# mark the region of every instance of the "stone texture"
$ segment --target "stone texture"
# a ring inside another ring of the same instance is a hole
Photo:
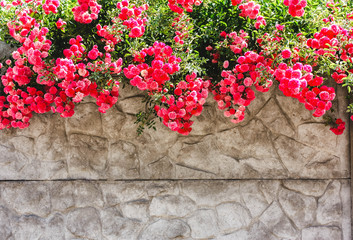
[[[341,231],[339,228],[335,227],[313,227],[309,228],[303,229],[302,234],[302,240],[331,240],[333,239],[338,240],[342,239]]]
[[[207,100],[203,114],[195,119],[194,129],[189,136],[183,136],[171,131],[157,120],[158,132],[148,128],[141,136],[136,135],[135,114],[146,107],[139,102],[143,99],[143,93],[135,89],[125,88],[121,92],[118,103],[104,114],[99,113],[93,98],[88,98],[76,107],[76,113],[72,118],[64,119],[55,114],[34,115],[29,128],[22,130],[15,129],[3,130],[0,139],[0,175],[3,180],[97,179],[115,180],[134,179],[292,179],[308,178],[312,179],[345,178],[349,177],[348,144],[348,131],[339,136],[332,134],[324,124],[322,118],[315,119],[298,100],[287,98],[273,89],[267,93],[259,93],[259,97],[250,108],[245,121],[239,124],[233,124],[218,110],[211,95]],[[340,99],[340,104],[334,104],[335,108],[344,106],[344,99]]]
[[[137,236],[142,226],[140,222],[134,219],[124,218],[116,207],[110,207],[102,210],[101,213],[102,225],[103,231],[103,235],[107,237],[107,239],[136,239]]]
[[[7,206],[11,209],[15,210],[15,211],[24,215],[28,214],[29,215],[31,214],[41,216],[45,216],[49,214],[51,210],[50,197],[47,184],[36,184],[36,185],[29,183],[25,182],[18,184],[12,188],[4,187],[1,191],[1,195],[0,204]]]
[[[105,173],[105,169],[107,168],[108,154],[108,143],[107,139],[99,137],[89,135],[79,134],[72,134],[69,138],[69,142],[70,146],[68,162],[69,171],[69,175],[74,178],[96,178],[102,174],[103,176]]]
[[[296,192],[285,189],[281,189],[279,193],[279,201],[281,205],[286,213],[292,220],[297,227],[302,228],[312,224],[315,219],[315,215],[317,208],[317,204],[315,198],[303,195]]]
[[[0,59],[1,59],[11,56],[12,51],[16,50],[13,47],[12,49],[10,45],[9,45],[4,42],[0,41]],[[0,76],[5,73],[4,69],[0,69]]]
[[[161,217],[165,216],[176,217],[184,217],[188,214],[196,209],[196,205],[190,198],[182,196],[168,195],[163,195],[165,196],[160,196],[153,198],[150,207],[150,212],[151,216],[156,216]]]
[[[188,225],[183,221],[178,219],[172,220],[168,220],[160,219],[151,224],[144,230],[139,238],[139,239],[144,240],[159,240],[172,239],[188,237],[190,234],[190,229]]]
[[[295,133],[293,124],[292,123],[288,117],[284,114],[282,109],[279,106],[276,100],[274,98],[269,100],[266,104],[261,110],[259,114],[257,115],[265,125],[267,127],[271,130],[271,132],[283,134],[290,137],[294,137]]]
[[[341,219],[343,207],[341,197],[340,198],[341,185],[339,181],[335,181],[330,184],[326,190],[325,194],[318,200],[318,204],[317,219],[320,224],[334,224]]]
[[[216,207],[217,214],[219,226],[221,231],[225,232],[225,233],[240,229],[245,227],[248,226],[251,221],[251,217],[249,212],[248,209],[235,202],[233,203],[225,203],[221,204]]]
[[[86,238],[97,239],[101,238],[101,225],[99,213],[95,208],[91,207],[87,207],[85,208],[78,208],[74,209],[68,213],[66,226],[69,231],[76,236],[83,238]]]
[[[259,220],[275,235],[285,239],[296,239],[298,238],[298,234],[295,227],[292,224],[291,220],[285,215],[280,206],[277,202],[273,202],[260,217]]]
[[[128,178],[138,178],[140,170],[139,158],[137,152],[137,147],[132,143],[124,141],[118,141],[110,146],[109,166],[108,173],[112,176],[125,176]]]
[[[294,191],[299,192],[302,194],[315,197],[319,197],[323,195],[327,187],[327,186],[330,182],[329,180],[315,181],[294,180],[293,180],[286,180],[288,181],[283,181],[283,186],[288,189]]]
[[[215,211],[211,209],[201,209],[197,211],[196,211],[193,216],[190,217],[187,221],[191,229],[191,236],[196,239],[205,238],[211,238],[215,236],[219,230],[218,229],[216,215]]]
[[[99,113],[93,98],[88,98],[76,108],[76,113],[72,118],[64,119],[55,114],[33,115],[30,128],[1,130],[0,139],[0,240],[45,239],[96,239],[101,240],[162,239],[228,239],[232,240],[333,239],[351,240],[351,207],[349,157],[349,141],[348,130],[341,136],[334,136],[323,123],[323,118],[314,118],[297,99],[287,98],[273,88],[269,93],[258,93],[256,101],[250,105],[244,122],[234,125],[218,111],[211,95],[207,100],[203,114],[194,120],[193,130],[189,136],[183,136],[171,131],[157,120],[158,132],[147,128],[142,136],[136,135],[135,114],[144,109],[143,94],[135,88],[121,90],[118,103],[105,114]],[[340,99],[333,106],[344,112],[345,100]],[[0,56],[4,50],[0,42]]]
[[[112,182],[100,181],[51,181],[39,182],[35,181],[19,182],[0,182],[0,239],[95,239],[100,240],[129,239],[149,239],[153,240],[178,239],[229,239],[233,240],[302,239],[338,239],[351,240],[349,180],[337,180],[329,182],[321,196],[315,197],[286,188],[288,181],[272,180],[255,181],[213,180],[197,181],[116,181]],[[297,190],[315,184],[316,180],[297,181]],[[336,209],[342,209],[337,216]],[[339,197],[339,202],[333,199]]]

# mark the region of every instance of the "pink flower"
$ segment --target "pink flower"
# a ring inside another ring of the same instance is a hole
[[[209,51],[213,50],[213,47],[212,46],[208,46],[207,45],[206,50]]]
[[[88,56],[91,60],[94,60],[98,58],[98,53],[99,53],[98,49],[91,49],[93,50],[89,51]]]
[[[285,60],[286,59],[290,58],[292,53],[291,52],[289,49],[286,49],[282,51],[282,56]]]
[[[336,127],[331,127],[330,129],[334,134],[339,135],[340,135],[344,132],[345,128],[345,122],[342,121],[342,119],[337,119],[335,122]]]
[[[59,19],[56,23],[57,29],[62,29],[64,25],[68,24],[60,18]]]
[[[283,31],[285,27],[283,25],[277,24],[276,25],[277,30],[282,31]]]

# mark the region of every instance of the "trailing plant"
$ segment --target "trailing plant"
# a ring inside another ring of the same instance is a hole
[[[278,86],[285,96],[297,99],[316,117],[324,116],[335,134],[343,134],[345,123],[331,115],[332,102],[336,97],[335,84],[345,87],[349,98],[353,92],[353,1],[287,0],[203,0],[119,0],[115,1],[97,0],[16,0],[0,2],[0,39],[17,48],[9,59],[4,59],[0,64],[0,68],[6,68],[6,73],[1,77],[0,90],[0,128],[28,128],[33,113],[54,112],[65,118],[75,114],[75,106],[88,96],[95,97],[99,112],[104,113],[118,101],[120,86],[129,84],[145,93],[146,108],[137,114],[138,134],[146,127],[155,129],[155,118],[159,118],[171,130],[186,135],[192,130],[193,117],[201,114],[207,97],[211,93],[219,108],[234,124],[243,121],[247,106],[256,99],[256,92],[266,92],[273,86]],[[353,114],[353,103],[347,107],[347,112]]]

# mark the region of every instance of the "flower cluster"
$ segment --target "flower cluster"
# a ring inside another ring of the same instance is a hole
[[[255,93],[251,87],[253,86],[257,86],[256,90],[265,91],[273,84],[270,80],[266,80],[267,87],[260,84],[261,72],[262,67],[264,67],[264,57],[261,56],[254,52],[250,51],[239,57],[237,61],[238,63],[232,71],[228,70],[223,70],[222,75],[223,79],[214,87],[212,92],[218,104],[218,109],[225,110],[224,115],[227,117],[232,117],[231,122],[237,123],[244,120],[245,113],[245,109],[255,98]]]
[[[168,4],[169,8],[174,12],[179,13],[177,14],[181,14],[184,12],[184,8],[187,12],[192,12],[193,10],[193,5],[199,6],[202,2],[202,0],[168,0],[169,3]]]
[[[235,123],[244,121],[246,108],[255,98],[255,91],[267,92],[275,79],[279,87],[285,96],[295,98],[317,117],[322,116],[330,110],[336,95],[334,87],[327,83],[329,74],[337,84],[347,87],[349,94],[353,86],[352,80],[353,68],[353,30],[350,22],[353,18],[350,8],[343,11],[340,5],[330,0],[321,10],[320,31],[303,32],[304,27],[296,19],[287,22],[286,26],[270,17],[265,17],[271,12],[263,8],[264,16],[260,15],[260,5],[251,0],[232,0],[231,5],[239,7],[240,17],[236,22],[246,21],[247,29],[235,32],[222,14],[235,16],[235,11],[225,11],[219,14],[220,20],[210,25],[219,29],[220,34],[211,34],[202,27],[208,25],[208,15],[189,13],[202,9],[193,7],[201,4],[203,0],[169,0],[163,11],[170,11],[173,21],[165,21],[157,15],[147,20],[150,6],[146,4],[136,5],[128,0],[121,0],[115,5],[107,4],[112,8],[106,10],[107,15],[100,19],[96,28],[103,44],[97,43],[95,36],[65,35],[72,32],[72,19],[87,24],[98,18],[101,7],[96,0],[78,0],[78,6],[72,8],[72,16],[62,15],[70,11],[67,5],[60,5],[60,0],[14,0],[14,2],[0,2],[0,13],[5,13],[8,31],[4,33],[19,42],[10,59],[0,63],[2,70],[0,89],[0,128],[26,128],[33,113],[57,112],[62,117],[71,117],[75,112],[75,106],[88,96],[95,97],[99,112],[104,113],[117,102],[121,84],[127,82],[146,93],[146,98],[153,103],[147,113],[155,113],[169,129],[187,135],[192,129],[192,116],[200,115],[209,92],[213,93],[219,109]],[[303,16],[307,0],[283,0],[284,5],[276,5],[276,10],[287,11],[294,17]],[[345,124],[340,118],[330,130],[338,135],[345,129]],[[64,38],[68,48],[58,50],[57,46],[53,46],[49,36],[54,38],[55,42]],[[230,2],[219,1],[206,5],[206,9],[216,9]],[[161,23],[163,31],[143,38],[146,30],[158,28]],[[205,66],[204,48],[209,52],[211,66]],[[48,31],[56,27],[59,38]],[[293,22],[298,25],[298,31],[290,27]],[[353,112],[353,103],[347,110]],[[161,6],[151,1],[151,6]],[[4,39],[2,25],[0,35]],[[201,77],[196,76],[200,73],[207,73]],[[57,15],[59,5],[61,18]],[[164,24],[169,24],[166,32]],[[307,35],[314,36],[307,40]],[[269,34],[268,29],[274,30]]]
[[[232,0],[231,2],[233,6],[235,6],[242,3],[243,0]]]
[[[162,104],[167,106],[161,106],[156,105],[154,110],[158,113],[156,114],[163,119],[163,124],[168,127],[172,130],[184,135],[188,135],[192,129],[191,127],[194,122],[189,119],[193,116],[197,116],[200,115],[203,109],[204,104],[208,95],[208,88],[211,83],[207,80],[205,81],[197,77],[196,73],[186,76],[186,81],[181,81],[176,85],[171,94],[167,97],[163,96],[161,100]]]
[[[251,2],[244,3],[238,6],[239,10],[240,8],[241,10],[240,16],[245,17],[249,17],[251,19],[256,19],[257,15],[258,16],[260,8],[260,5],[255,3],[254,1],[249,1]]]
[[[345,122],[341,120],[343,119],[337,119],[335,122],[336,127],[331,127],[330,130],[337,135],[341,135],[345,129]]]
[[[67,26],[67,23],[60,18],[59,18],[57,22],[56,21],[56,25],[57,29],[63,29],[63,31],[66,24]]]
[[[117,30],[114,26],[112,27],[108,27],[106,24],[103,28],[99,23],[97,26],[97,35],[101,37],[103,37],[102,42],[105,42],[106,46],[105,45],[105,50],[108,52],[112,52],[116,49],[114,49],[115,45],[122,41],[121,36],[123,32],[122,30],[118,29]]]
[[[348,62],[353,62],[353,44],[351,41],[353,38],[353,32],[339,26],[335,24],[331,24],[330,27],[324,27],[318,32],[314,34],[314,38],[307,41],[307,45],[315,50],[315,54],[322,56],[327,55],[331,56],[334,58],[339,58],[344,61]]]
[[[112,21],[116,24],[119,24],[120,20],[122,23],[128,29],[129,33],[129,37],[133,38],[137,38],[142,36],[143,35],[145,31],[145,27],[147,20],[147,18],[142,18],[142,13],[148,9],[148,5],[146,4],[143,5],[139,7],[134,6],[136,5],[131,5],[129,9],[129,1],[127,0],[123,0],[122,2],[118,2],[117,4],[117,8],[121,11],[117,18],[116,19]]]
[[[79,5],[73,8],[72,11],[73,12],[75,21],[85,24],[88,24],[97,19],[101,8],[101,5],[98,4],[96,0],[78,0]]]
[[[55,14],[57,13],[57,8],[59,7],[60,3],[58,0],[46,0],[44,4],[43,5],[43,9],[46,15],[47,13],[47,15],[51,12]]]
[[[170,76],[176,72],[178,72],[180,68],[179,63],[182,60],[173,55],[173,51],[171,47],[161,42],[155,42],[151,47],[144,49],[138,54],[139,58],[135,58],[135,60],[141,63],[137,65],[131,64],[126,68],[124,68],[124,73],[127,78],[130,79],[130,84],[137,87],[141,90],[147,90],[150,92],[161,92],[165,83],[170,80]],[[150,67],[145,61],[145,57],[150,55],[153,59]]]
[[[115,46],[122,41],[122,36],[125,30],[129,32],[128,36],[131,38],[138,38],[144,35],[147,19],[143,13],[148,9],[147,3],[137,8],[134,4],[130,4],[128,0],[124,0],[117,3],[117,16],[112,19],[112,25],[107,25],[101,26],[99,23],[97,26],[97,35],[103,37],[102,41],[106,44],[105,48],[104,48],[106,52],[112,52],[115,50]]]
[[[254,1],[249,1],[246,3],[242,3],[243,0],[232,0],[232,5],[235,6],[239,4],[241,4],[237,7],[241,10],[241,13],[239,15],[245,18],[248,17],[251,19],[256,19],[256,21],[254,25],[256,29],[258,29],[262,26],[266,26],[266,24],[267,24],[265,19],[263,16],[259,15],[260,11],[260,5],[255,3]]]
[[[189,36],[189,32],[188,25],[187,23],[191,20],[183,13],[174,19],[174,20],[172,24],[172,27],[174,27],[176,36],[174,37],[174,41],[178,44],[182,45],[184,44],[184,40]]]
[[[323,78],[318,76],[314,77],[312,73],[312,67],[309,65],[304,65],[298,62],[299,63],[294,64],[293,68],[289,67],[284,63],[280,63],[274,74],[276,78],[280,83],[279,88],[284,94],[286,96],[297,98],[301,102],[305,104],[306,109],[310,110],[315,110],[313,114],[315,117],[319,117],[323,115],[327,111],[332,107],[332,101],[335,97],[335,93],[334,88],[325,86],[321,86],[323,83]]]
[[[299,17],[303,16],[305,12],[304,9],[307,5],[307,1],[305,0],[283,0],[283,3],[284,5],[289,7],[288,11],[290,15],[291,15],[294,17]]]
[[[235,32],[231,32],[231,33],[226,35],[229,42],[230,42],[229,45],[228,45],[231,51],[236,54],[241,54],[243,50],[243,49],[248,47],[247,41],[246,39],[248,35],[244,30],[240,30],[239,35]]]

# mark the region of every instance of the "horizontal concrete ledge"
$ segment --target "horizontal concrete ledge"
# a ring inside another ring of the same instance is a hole
[[[95,182],[99,183],[100,182],[104,183],[125,182],[167,182],[165,181],[172,182],[183,182],[206,181],[210,182],[225,181],[231,182],[252,181],[314,181],[312,182],[319,181],[345,180],[351,182],[351,176],[346,178],[333,178],[317,179],[303,178],[297,179],[293,178],[281,179],[282,178],[262,179],[253,178],[245,179],[220,179],[222,178],[216,179],[113,179],[115,180],[107,179],[53,179],[47,180],[43,179],[16,179],[0,180],[0,183],[7,182],[73,182],[78,181]]]

